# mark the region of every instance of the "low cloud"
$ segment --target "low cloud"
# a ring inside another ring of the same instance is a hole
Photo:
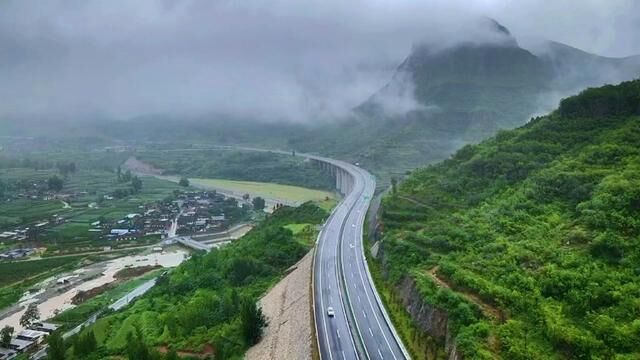
[[[478,31],[474,24],[480,15],[505,15],[508,2],[488,1],[460,1],[312,0],[303,2],[287,0],[264,1],[250,0],[240,2],[223,0],[62,1],[13,0],[1,2],[0,8],[0,118],[73,119],[126,119],[151,114],[159,114],[177,117],[210,114],[228,114],[249,120],[305,122],[342,117],[389,82],[395,69],[408,54],[414,43],[425,43],[443,48],[462,41],[500,41],[492,31]],[[410,79],[403,79],[399,96],[381,95],[387,111],[401,112],[418,106],[410,95]],[[534,23],[519,11],[520,17],[507,17],[507,27],[518,20]],[[519,26],[521,32],[534,32],[525,26]]]

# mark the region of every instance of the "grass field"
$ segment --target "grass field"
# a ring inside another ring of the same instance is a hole
[[[274,199],[297,202],[302,202],[311,201],[320,202],[325,201],[327,198],[332,199],[336,196],[330,192],[294,186],[260,182],[240,181],[220,179],[209,179],[195,178],[189,180],[193,186],[208,187],[241,193],[247,193],[253,196],[260,196],[266,198]]]

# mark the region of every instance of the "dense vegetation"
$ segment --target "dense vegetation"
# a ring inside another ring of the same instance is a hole
[[[201,151],[166,152],[159,151],[139,153],[135,155],[142,160],[149,163],[162,170],[167,174],[177,174],[190,177],[227,179],[262,182],[269,182],[287,185],[295,185],[310,188],[332,190],[334,185],[331,177],[320,169],[313,166],[300,157],[288,156],[271,153],[203,150]]]
[[[640,80],[585,91],[577,96],[564,100],[557,111],[548,116],[537,118],[519,129],[503,132],[477,146],[465,146],[447,161],[415,172],[384,200],[384,263],[390,284],[397,284],[407,276],[413,278],[425,302],[446,310],[459,350],[471,358],[538,359],[637,359],[640,355],[640,221]]]
[[[255,308],[256,299],[261,295],[283,275],[285,270],[299,260],[311,247],[315,233],[301,232],[295,235],[284,226],[291,224],[318,224],[328,215],[325,211],[310,203],[306,203],[297,208],[281,207],[239,241],[207,254],[196,254],[169,274],[160,278],[155,288],[124,311],[105,316],[82,334],[94,333],[97,340],[96,351],[91,354],[73,355],[75,350],[70,341],[68,355],[74,358],[100,358],[109,354],[120,354],[131,357],[133,353],[144,353],[146,358],[160,358],[154,352],[161,349],[193,351],[197,352],[212,348],[216,359],[240,358],[246,349],[260,337],[261,312]],[[130,348],[133,341],[135,349]]]

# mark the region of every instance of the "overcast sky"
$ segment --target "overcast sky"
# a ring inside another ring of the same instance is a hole
[[[414,42],[451,43],[463,40],[492,41],[491,34],[474,29],[474,19],[481,15],[493,17],[507,27],[519,39],[534,37],[552,39],[603,55],[622,56],[640,53],[640,1],[628,0],[543,0],[421,0],[306,0],[191,0],[108,0],[5,0],[0,2],[0,117],[5,119],[24,116],[51,119],[66,117],[89,119],[94,117],[125,119],[145,114],[198,115],[209,113],[227,113],[254,119],[304,121],[340,116],[366,99],[388,81],[394,69],[409,52]]]

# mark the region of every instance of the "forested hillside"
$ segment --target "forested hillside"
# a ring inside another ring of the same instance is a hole
[[[334,180],[331,175],[314,166],[303,158],[264,152],[253,152],[202,150],[200,151],[168,152],[157,151],[139,152],[135,155],[140,159],[163,171],[164,175],[179,175],[191,177],[229,179],[246,181],[269,182],[317,189],[334,190]]]
[[[523,125],[533,116],[547,111],[557,106],[560,96],[566,96],[584,88],[634,79],[640,72],[640,57],[607,58],[585,52],[559,43],[551,42],[535,53],[522,47],[508,29],[491,19],[484,19],[477,24],[478,31],[487,28],[494,32],[500,41],[485,43],[463,42],[454,46],[442,48],[429,44],[416,44],[405,60],[399,65],[390,82],[356,109],[357,116],[336,124],[325,125],[313,132],[301,132],[290,137],[289,144],[293,148],[314,151],[355,161],[381,176],[383,181],[388,180],[391,172],[396,178],[407,170],[445,159],[465,144],[476,143],[496,134],[499,130],[510,129]],[[387,111],[408,98],[416,100],[414,106],[402,112]]]
[[[472,359],[636,359],[640,357],[640,142],[640,80],[583,91],[580,95],[563,100],[558,110],[548,116],[536,118],[521,128],[504,132],[478,145],[464,147],[449,160],[415,172],[383,201],[383,261],[389,283],[396,288],[408,277],[414,280],[424,302],[445,311],[459,351]]]
[[[105,316],[75,338],[67,341],[66,359],[100,359],[115,355],[137,360],[154,359],[175,359],[176,352],[202,358],[209,356],[219,359],[240,359],[247,348],[256,343],[261,335],[261,316],[255,305],[258,298],[284,275],[285,270],[296,263],[310,249],[315,239],[314,231],[303,231],[295,235],[284,226],[291,224],[319,224],[329,214],[311,203],[306,203],[297,208],[285,207],[279,209],[241,239],[207,254],[195,254],[172,272],[160,278],[156,286],[144,296],[125,310]],[[160,354],[169,351],[166,356]]]

